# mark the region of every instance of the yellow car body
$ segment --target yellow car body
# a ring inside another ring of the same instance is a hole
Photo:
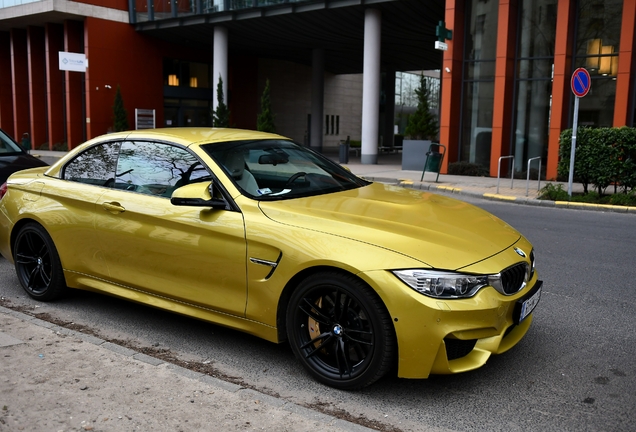
[[[519,319],[518,307],[534,307],[540,295],[541,282],[537,280],[531,243],[509,225],[488,213],[469,204],[427,192],[376,183],[364,184],[340,191],[279,200],[268,187],[265,199],[249,195],[210,152],[216,142],[231,148],[232,143],[288,141],[276,135],[228,129],[185,128],[118,133],[94,139],[77,148],[52,167],[30,169],[10,176],[0,207],[0,253],[9,260],[21,262],[23,286],[36,268],[15,253],[22,227],[40,225],[53,242],[67,287],[101,292],[244,331],[275,343],[288,340],[288,307],[299,285],[317,275],[337,275],[369,288],[387,314],[384,320],[387,339],[394,339],[398,376],[411,379],[466,371],[481,367],[491,355],[505,352],[522,339],[532,322],[531,312]],[[166,143],[186,151],[205,167],[212,183],[220,187],[226,208],[211,205],[210,181],[196,182],[157,195],[137,185],[135,191],[65,179],[66,167],[83,152],[101,143],[130,142],[130,148],[140,141]],[[432,269],[476,275],[496,275],[514,266],[528,270],[518,291],[507,294],[485,285],[467,298],[435,298],[418,292],[393,273],[403,269]],[[343,373],[325,380],[309,368],[315,377],[329,385],[358,389],[380,377],[348,383]],[[251,166],[271,173],[293,162],[262,158]],[[326,328],[313,309],[309,312],[310,339]],[[313,177],[301,182],[311,185]],[[318,350],[320,339],[312,342]]]

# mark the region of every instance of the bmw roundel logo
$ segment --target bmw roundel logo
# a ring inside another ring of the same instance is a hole
[[[337,336],[341,335],[343,330],[341,326],[339,325],[335,325],[333,329],[333,333]]]
[[[526,255],[523,250],[522,250],[517,247],[515,247],[514,250],[517,254],[524,258],[526,257]]]

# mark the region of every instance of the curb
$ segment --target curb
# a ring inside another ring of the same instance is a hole
[[[178,375],[195,380],[218,389],[237,394],[245,401],[258,401],[269,405],[275,408],[299,415],[309,420],[323,423],[329,427],[335,427],[354,432],[373,432],[374,430],[361,425],[344,420],[267,394],[188,369],[110,342],[97,337],[56,325],[33,316],[4,307],[0,305],[0,313],[12,316],[25,322],[39,326],[64,335],[78,338],[85,342],[101,347],[117,354],[137,360],[155,367],[163,367]]]

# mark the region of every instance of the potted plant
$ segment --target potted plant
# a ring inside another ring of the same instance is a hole
[[[422,170],[426,161],[426,154],[437,137],[439,130],[437,119],[430,109],[429,99],[431,94],[428,83],[423,73],[420,77],[420,86],[415,91],[418,103],[416,111],[409,116],[407,126],[405,130],[405,138],[403,144],[402,170]]]

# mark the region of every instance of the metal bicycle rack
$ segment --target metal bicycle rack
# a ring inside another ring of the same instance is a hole
[[[498,165],[497,186],[497,192],[495,193],[499,194],[499,187],[500,173],[501,163],[502,159],[507,159],[511,158],[512,159],[511,180],[511,189],[513,188],[514,172],[514,158],[513,154],[508,156],[501,156],[498,161]]]

